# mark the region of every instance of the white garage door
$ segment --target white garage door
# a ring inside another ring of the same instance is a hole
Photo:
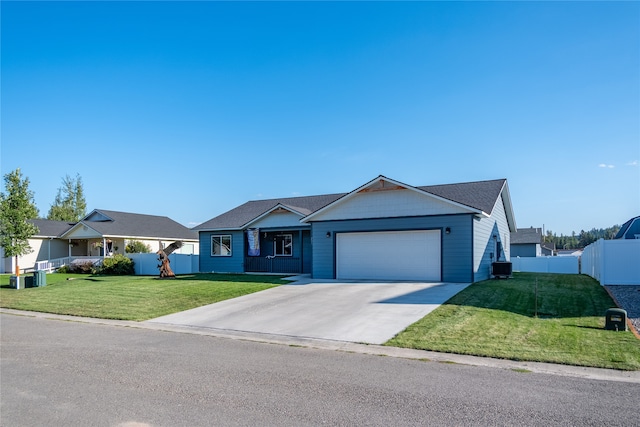
[[[418,230],[413,231],[346,233],[338,233],[336,245],[336,275],[338,279],[409,280],[441,281],[441,242],[439,230],[426,231]]]

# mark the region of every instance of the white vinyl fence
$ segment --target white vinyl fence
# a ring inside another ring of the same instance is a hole
[[[513,271],[524,272],[553,273],[575,274],[579,274],[579,258],[572,256],[564,256],[560,257],[556,256],[546,256],[544,257],[512,257],[511,259]]]
[[[582,273],[586,274],[599,281],[601,285],[640,285],[640,239],[632,240],[607,240],[601,239],[586,247],[582,255]]]
[[[176,275],[199,273],[199,255],[187,254],[169,254],[170,267]],[[154,254],[127,254],[125,255],[134,261],[135,275],[159,275],[158,265],[160,264],[157,254],[153,253]]]

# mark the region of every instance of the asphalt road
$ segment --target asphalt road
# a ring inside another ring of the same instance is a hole
[[[521,372],[504,369],[441,363],[249,341],[192,334],[1,314],[0,319],[0,425],[5,426],[219,426],[385,425],[437,425],[631,426],[638,425],[640,384]]]

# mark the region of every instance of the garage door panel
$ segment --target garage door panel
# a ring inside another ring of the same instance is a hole
[[[416,230],[414,231],[344,233],[337,234],[336,255],[337,278],[342,279],[418,280],[441,281],[441,265],[440,234],[439,230]]]

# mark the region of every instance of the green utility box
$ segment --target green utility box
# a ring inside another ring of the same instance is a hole
[[[24,282],[25,288],[30,288],[34,287],[34,277],[32,276],[25,276],[24,278]]]
[[[46,271],[40,270],[38,270],[34,272],[33,277],[33,286],[36,287],[42,287],[46,286]]]
[[[627,331],[627,313],[624,309],[616,308],[611,308],[606,311],[605,318],[605,330],[623,331]]]

